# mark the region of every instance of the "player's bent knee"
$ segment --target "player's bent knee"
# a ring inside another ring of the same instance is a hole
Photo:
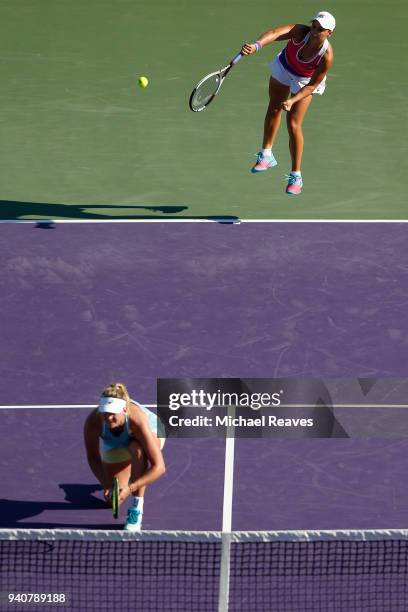
[[[287,122],[288,127],[293,133],[300,132],[302,129],[302,122],[297,120],[296,118],[289,116],[288,115]]]

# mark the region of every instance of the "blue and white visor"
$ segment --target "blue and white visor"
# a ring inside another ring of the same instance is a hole
[[[99,404],[98,411],[102,413],[110,413],[119,414],[123,412],[126,406],[126,400],[118,398],[107,397],[101,396]]]

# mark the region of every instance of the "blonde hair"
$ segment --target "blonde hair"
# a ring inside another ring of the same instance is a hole
[[[128,391],[126,387],[123,383],[113,383],[109,385],[104,389],[102,393],[102,397],[110,397],[127,400],[126,401],[130,401],[130,397]]]

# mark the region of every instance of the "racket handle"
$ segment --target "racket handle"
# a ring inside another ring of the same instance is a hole
[[[231,64],[233,66],[239,62],[242,59],[243,55],[240,51],[236,56],[232,59]]]

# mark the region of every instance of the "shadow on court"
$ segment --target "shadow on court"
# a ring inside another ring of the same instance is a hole
[[[188,206],[175,206],[161,205],[151,206],[91,204],[74,204],[36,203],[12,201],[0,201],[0,220],[17,220],[22,219],[27,220],[40,218],[53,219],[85,219],[89,220],[102,219],[138,219],[142,220],[169,218],[173,215],[175,220],[210,220],[227,223],[239,222],[239,217],[226,215],[182,216],[178,214],[188,210]],[[96,208],[100,212],[93,212]],[[118,216],[117,211],[122,211]]]
[[[101,498],[94,497],[93,493],[97,492],[102,490],[100,485],[66,484],[60,484],[59,488],[63,490],[65,495],[65,502],[29,501],[0,499],[0,506],[1,526],[4,528],[33,528],[50,526],[55,527],[76,527],[77,523],[68,524],[56,521],[50,525],[44,522],[40,523],[28,523],[26,519],[36,517],[48,510],[56,511],[61,510],[65,511],[70,510],[76,511],[81,510],[108,510],[107,506]],[[99,524],[93,527],[100,529],[104,527]],[[113,528],[111,523],[106,528]],[[92,528],[91,524],[86,527]]]

